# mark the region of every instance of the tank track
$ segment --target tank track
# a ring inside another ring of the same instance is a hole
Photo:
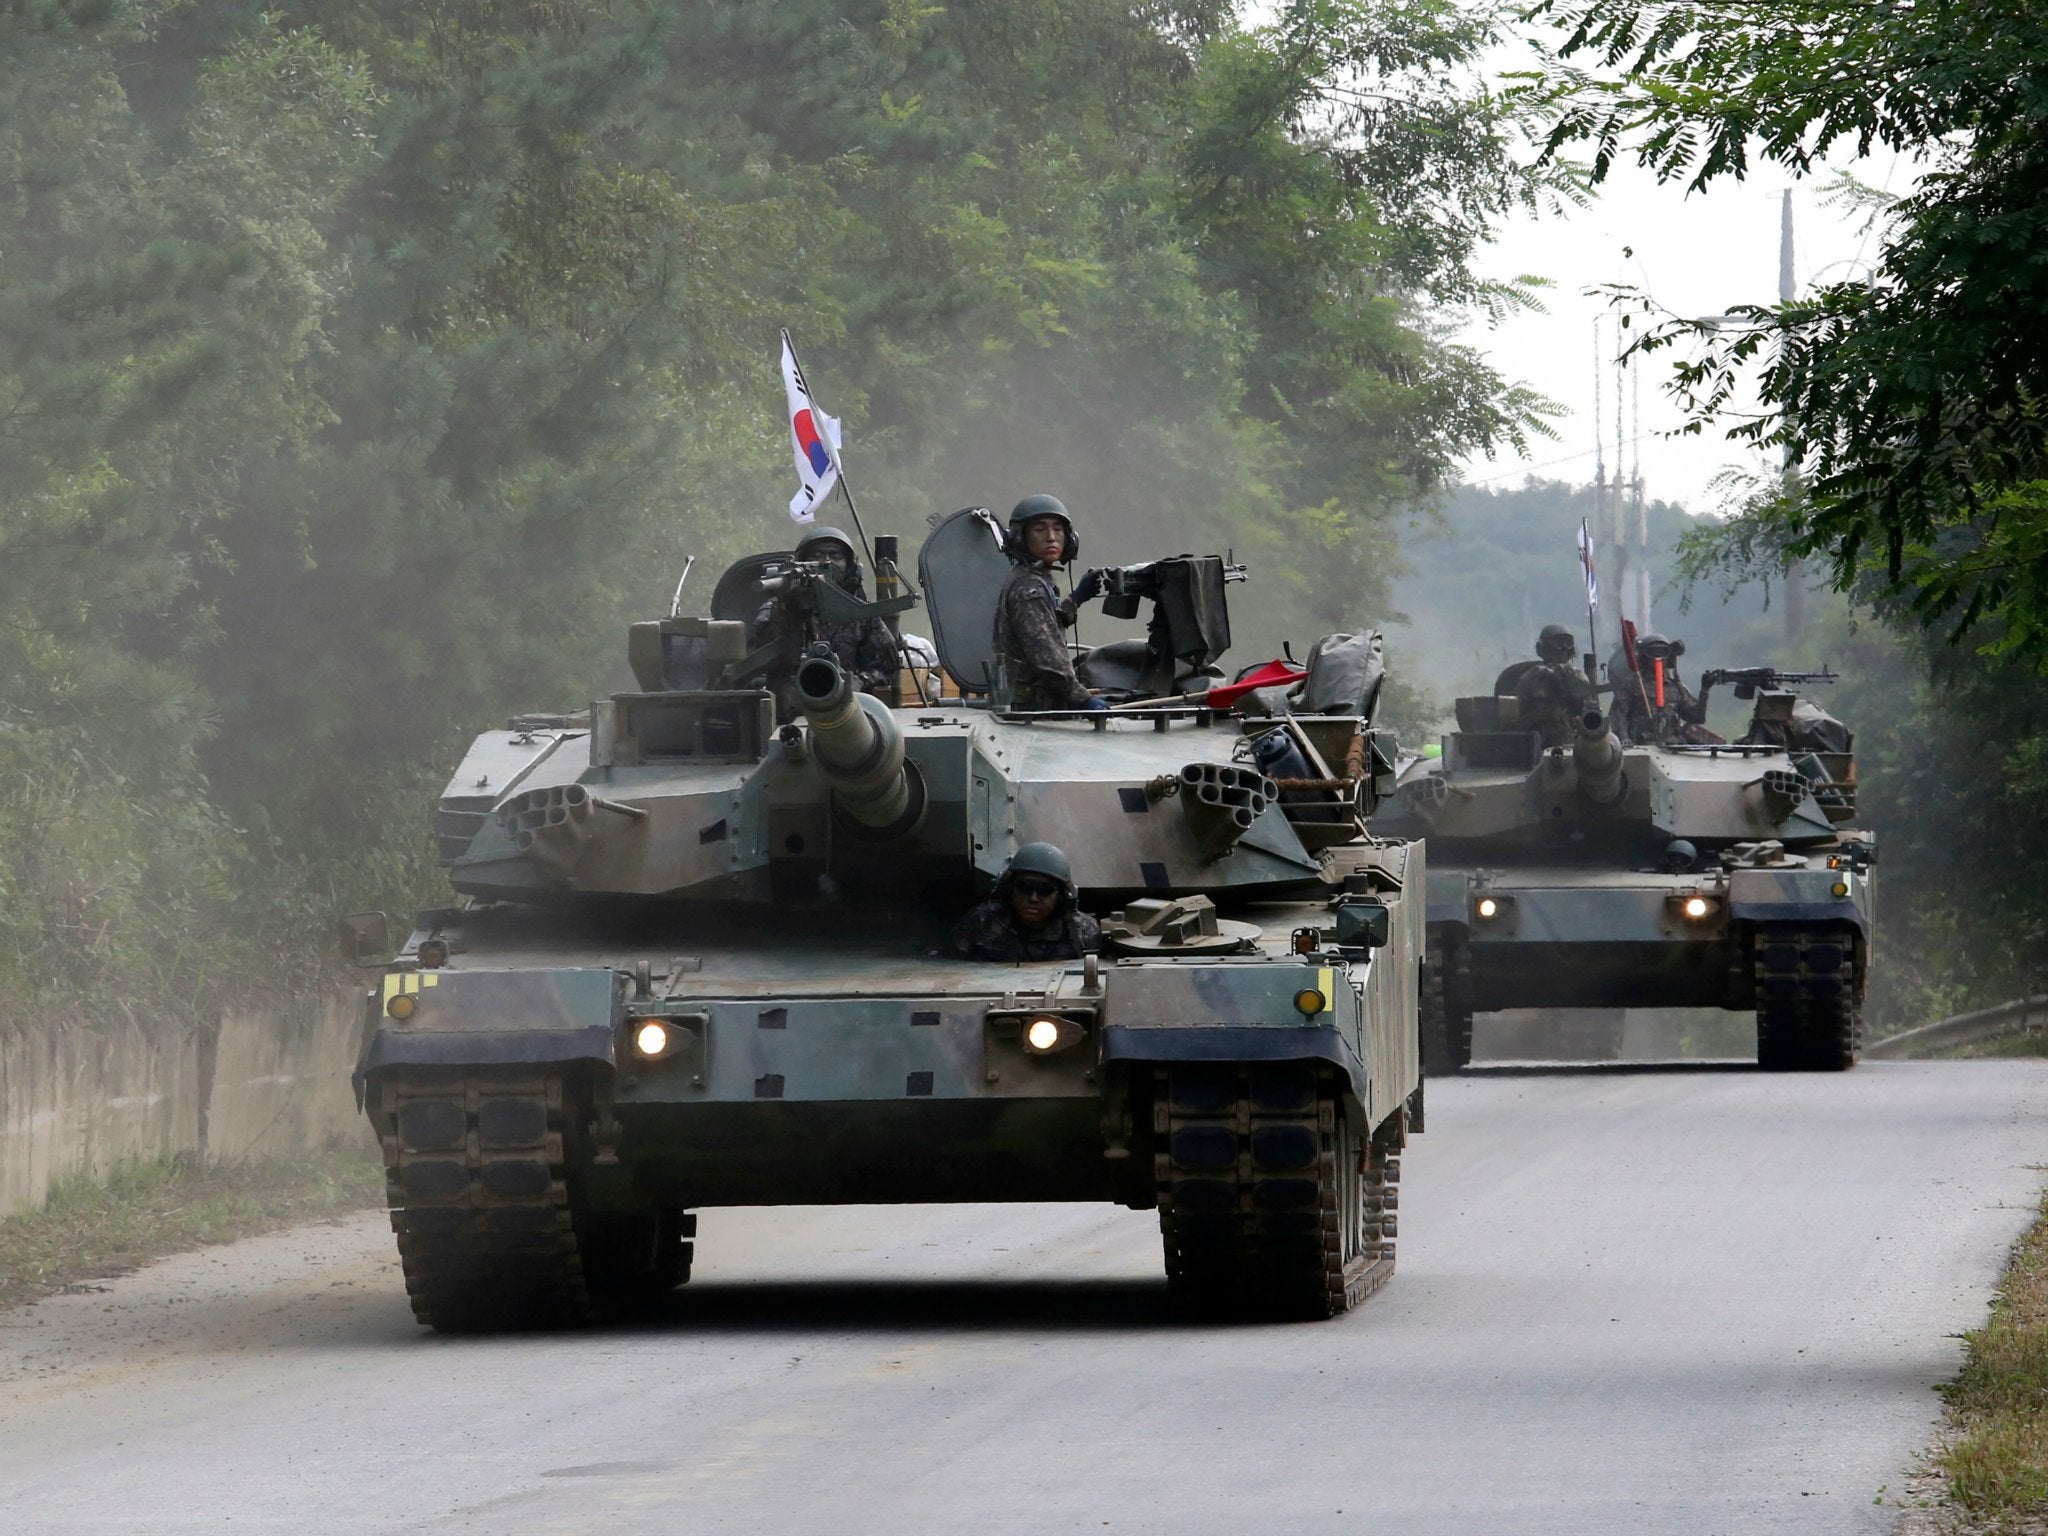
[[[1382,1147],[1347,1116],[1334,1074],[1317,1063],[1175,1063],[1156,1070],[1154,1088],[1155,1181],[1167,1276],[1176,1294],[1199,1310],[1239,1316],[1332,1317],[1358,1305],[1388,1280],[1394,1270],[1399,1167],[1398,1144]]]
[[[1833,929],[1762,929],[1756,934],[1753,947],[1753,975],[1757,1022],[1759,1068],[1768,1071],[1841,1071],[1856,1065],[1863,1041],[1855,941],[1848,931]]]
[[[1471,996],[1470,957],[1468,946],[1454,935],[1439,942],[1436,955],[1426,961],[1421,971],[1422,1065],[1425,1076],[1449,1076],[1471,1064],[1473,1038],[1473,1013],[1468,1004]]]
[[[384,1152],[390,1213],[415,1318],[444,1332],[565,1325],[588,1321],[596,1312],[580,1251],[565,1171],[566,1095],[561,1072],[436,1071],[409,1074],[377,1084],[377,1123]]]

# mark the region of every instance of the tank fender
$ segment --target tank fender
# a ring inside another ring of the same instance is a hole
[[[1206,1061],[1266,1061],[1323,1060],[1345,1074],[1353,1094],[1363,1103],[1370,1103],[1365,1070],[1352,1047],[1334,1025],[1213,1025],[1195,1026],[1111,1024],[1104,1029],[1102,1049],[1104,1062],[1156,1063]]]
[[[1848,869],[1736,869],[1730,875],[1729,915],[1734,921],[1762,924],[1844,922],[1867,934],[1870,924],[1870,877],[1866,873]]]
[[[528,1066],[588,1061],[615,1068],[619,1001],[616,973],[609,968],[558,968],[522,970],[425,970],[388,973],[371,997],[371,1029],[353,1077],[359,1101],[370,1078],[381,1072],[410,1067]]]

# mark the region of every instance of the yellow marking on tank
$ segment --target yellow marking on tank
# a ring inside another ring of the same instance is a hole
[[[1318,990],[1325,1000],[1325,1012],[1334,1004],[1335,994],[1333,979],[1333,967],[1320,967],[1318,973]]]
[[[387,1001],[394,996],[403,993],[417,993],[424,987],[438,987],[438,975],[432,973],[404,972],[387,974],[382,980],[382,1000]]]

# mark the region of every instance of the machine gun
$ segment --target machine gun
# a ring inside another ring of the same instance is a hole
[[[876,597],[871,601],[854,597],[837,586],[835,567],[828,561],[800,561],[788,556],[764,556],[740,563],[722,578],[712,606],[714,614],[729,615],[754,628],[759,611],[771,602],[782,610],[781,619],[759,645],[726,668],[714,685],[731,688],[795,666],[821,625],[883,619],[894,630],[895,617],[917,605],[918,595],[905,587],[895,563],[894,538],[885,535],[877,539]]]
[[[1700,697],[1703,705],[1712,688],[1721,683],[1733,684],[1736,698],[1745,701],[1752,701],[1759,690],[1778,690],[1788,684],[1831,683],[1838,680],[1838,675],[1825,668],[1818,671],[1785,671],[1770,667],[1707,670],[1701,677]]]
[[[1248,566],[1231,558],[1218,561],[1209,556],[1198,562],[1194,556],[1183,555],[1103,569],[1104,612],[1110,616],[1127,619],[1136,617],[1142,600],[1159,600],[1182,570],[1214,564],[1221,584],[1244,582],[1248,579]]]
[[[1148,600],[1152,606],[1145,638],[1113,641],[1093,648],[1076,664],[1077,677],[1088,687],[1128,697],[1173,696],[1185,680],[1218,676],[1212,664],[1230,648],[1231,635],[1225,586],[1246,579],[1246,567],[1231,558],[1183,555],[1101,570],[1104,615],[1120,619],[1134,619]]]

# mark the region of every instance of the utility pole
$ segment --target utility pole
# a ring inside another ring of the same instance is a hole
[[[1623,389],[1623,365],[1620,359],[1620,337],[1616,334],[1615,393],[1616,463],[1613,484],[1613,546],[1616,552],[1615,592],[1618,617],[1634,618],[1640,627],[1640,613],[1631,614],[1633,589],[1636,583],[1636,571],[1624,487],[1626,457],[1625,404]]]
[[[1607,483],[1604,459],[1604,427],[1602,417],[1601,379],[1604,362],[1600,340],[1599,317],[1593,320],[1593,375],[1594,401],[1592,417],[1595,440],[1596,472],[1593,513],[1589,526],[1593,529],[1604,531],[1607,525],[1604,519],[1607,501]],[[1598,655],[1597,636],[1589,632],[1585,647],[1588,655]],[[1618,595],[1622,589],[1617,583],[1615,590]],[[1589,629],[1594,620],[1589,615]]]
[[[1795,297],[1795,273],[1792,189],[1788,187],[1782,193],[1778,294],[1781,304],[1790,304]],[[1789,560],[1785,572],[1785,617],[1787,642],[1796,642],[1803,626],[1804,587],[1805,575],[1803,561]],[[1798,475],[1790,442],[1784,446],[1781,470],[1781,489],[1788,502],[1798,492]]]
[[[1644,494],[1645,486],[1640,457],[1641,437],[1640,412],[1640,373],[1631,370],[1631,393],[1634,442],[1632,489],[1637,554],[1636,575],[1638,584],[1636,621],[1641,631],[1654,629],[1651,610],[1652,588],[1648,557],[1647,517]]]

